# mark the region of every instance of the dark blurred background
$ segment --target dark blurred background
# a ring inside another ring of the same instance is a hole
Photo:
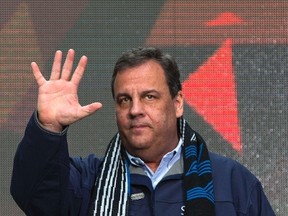
[[[259,178],[270,201],[277,215],[288,215],[287,151],[288,105],[288,2],[279,0],[240,0],[230,1],[224,0],[214,1],[144,0],[146,1],[118,0],[109,1],[99,0],[63,1],[1,0],[0,5],[0,138],[1,142],[0,171],[1,180],[0,215],[23,215],[12,199],[9,190],[13,159],[17,146],[23,135],[26,124],[35,109],[37,96],[37,88],[30,67],[30,62],[36,61],[48,79],[54,53],[58,48],[66,52],[70,47],[76,50],[78,59],[84,54],[88,56],[88,66],[80,86],[79,95],[82,105],[95,101],[101,101],[104,107],[94,115],[70,127],[68,134],[71,156],[85,156],[90,153],[102,156],[107,144],[116,132],[113,104],[110,88],[110,79],[115,61],[122,52],[134,47],[145,46],[156,46],[173,55],[178,62],[184,87],[185,107],[185,117],[193,128],[203,136],[211,151],[233,158],[247,167]]]

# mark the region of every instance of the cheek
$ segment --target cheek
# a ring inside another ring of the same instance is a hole
[[[162,119],[165,123],[167,126],[174,125],[175,122],[178,117],[177,110],[175,110],[173,105],[169,106],[167,106],[163,114]]]
[[[122,112],[116,111],[116,113],[115,113],[117,125],[119,125],[123,124],[124,120],[125,120],[124,115],[124,113]]]
[[[172,119],[173,119],[175,115],[175,110],[170,107],[165,107],[157,108],[150,110],[150,118],[156,125],[160,125],[164,124],[164,125]]]

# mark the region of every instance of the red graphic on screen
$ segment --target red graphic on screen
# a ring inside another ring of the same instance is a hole
[[[216,18],[205,23],[205,26],[224,26],[237,25],[241,25],[245,23],[245,21],[240,17],[236,14],[231,12],[225,12],[218,14],[218,16]]]
[[[188,79],[183,82],[183,94],[186,101],[190,106],[226,140],[227,140],[236,151],[241,152],[242,146],[240,140],[240,132],[238,116],[237,97],[235,82],[232,64],[232,39],[227,39],[223,45],[202,65],[188,77]]]
[[[245,0],[237,2],[232,2],[228,4],[224,1],[210,1],[204,7],[202,1],[167,1],[164,5],[147,39],[146,44],[159,47],[181,46],[185,47],[219,45],[223,45],[211,56],[195,71],[191,71],[190,77],[183,83],[184,87],[184,95],[187,102],[198,114],[238,152],[242,149],[240,129],[238,114],[236,84],[232,63],[232,39],[233,45],[246,44],[287,44],[287,34],[283,29],[283,22],[280,21],[288,18],[287,9],[288,3],[283,1],[252,1]]]

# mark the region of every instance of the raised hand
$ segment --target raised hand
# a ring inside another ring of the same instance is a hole
[[[50,79],[46,80],[42,74],[37,64],[33,61],[31,64],[34,76],[38,85],[38,99],[37,108],[39,121],[43,126],[46,129],[53,132],[59,132],[63,130],[63,127],[70,125],[75,122],[92,114],[102,107],[102,103],[96,102],[84,106],[80,106],[77,93],[79,84],[85,70],[87,62],[87,56],[82,56],[73,74],[72,73],[73,63],[75,54],[74,50],[70,49],[67,54],[66,59],[62,68],[62,51],[56,51],[52,68]]]

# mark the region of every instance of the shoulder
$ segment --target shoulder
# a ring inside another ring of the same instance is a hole
[[[84,187],[91,187],[94,183],[96,177],[99,172],[102,162],[102,160],[97,157],[93,154],[91,154],[84,158],[80,157],[71,157],[70,160],[70,179],[74,179],[74,181],[80,181]]]
[[[234,203],[235,207],[237,206],[237,209],[243,209],[247,210],[248,206],[247,207],[248,202],[251,198],[251,196],[254,190],[262,187],[256,176],[252,174],[249,170],[238,162],[232,159],[212,153],[209,153],[210,158],[212,167],[212,172],[214,187],[215,201],[218,202]]]
[[[210,158],[212,167],[212,173],[213,179],[216,210],[226,212],[229,205],[231,209],[235,209],[236,212],[246,215],[259,215],[265,211],[265,215],[275,215],[263,190],[262,184],[261,183],[254,174],[253,174],[244,166],[235,160],[212,153],[209,153]]]
[[[235,160],[234,160],[230,158],[226,157],[210,152],[209,153],[212,168],[213,176],[217,177],[219,176],[224,177],[228,177],[228,176],[232,178],[235,177],[241,177],[247,180],[253,181],[257,180],[257,179],[254,174],[253,174],[244,166]]]
[[[102,162],[102,160],[98,158],[95,154],[90,154],[84,158],[80,157],[71,157],[70,160],[73,166],[74,165],[77,169],[81,170],[86,169],[84,170],[89,170],[93,171],[98,170],[98,169]]]

